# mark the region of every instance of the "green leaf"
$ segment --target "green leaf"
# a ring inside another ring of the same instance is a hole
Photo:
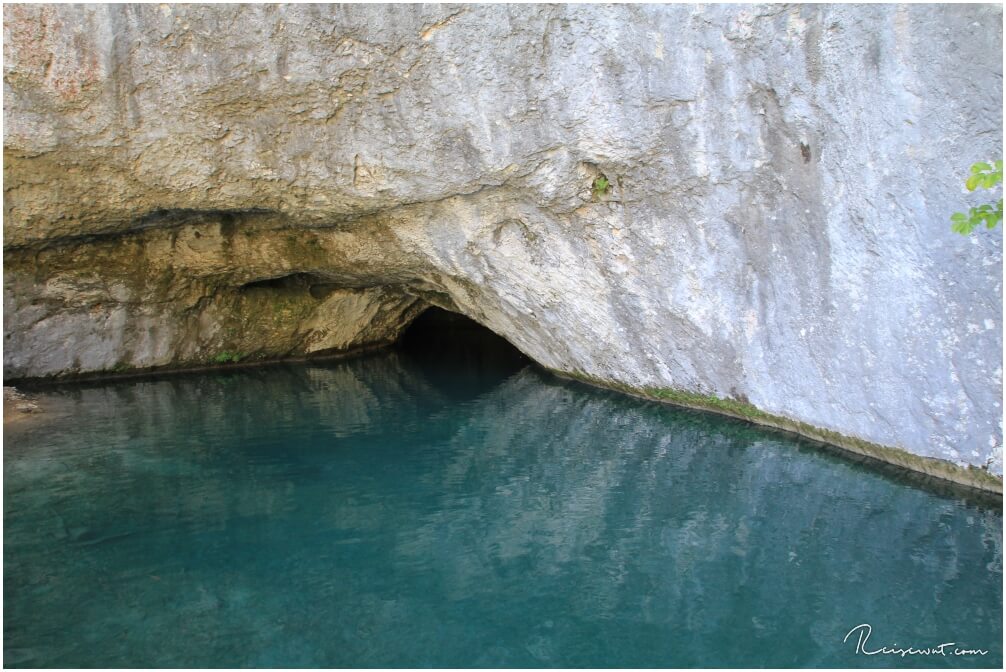
[[[953,224],[952,229],[954,232],[962,235],[966,235],[970,234],[974,227],[969,221],[964,221]]]
[[[954,213],[951,217],[952,231],[965,235],[970,234],[976,227],[983,223],[989,230],[1002,223],[1003,207],[1003,199],[999,199],[995,204],[989,203],[970,208],[967,214],[961,213]],[[995,169],[988,162],[977,162],[970,167],[970,173],[964,184],[970,193],[978,188],[993,189],[1002,182],[1003,159],[994,161]]]

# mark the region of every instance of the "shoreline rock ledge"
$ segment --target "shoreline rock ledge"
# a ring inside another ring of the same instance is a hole
[[[488,326],[549,370],[652,397],[767,418],[886,451],[963,483],[974,477],[1002,491],[1002,230],[963,237],[950,232],[949,214],[980,201],[960,188],[969,164],[1002,155],[1002,7],[996,5],[614,6],[24,5],[4,5],[4,375],[6,380],[198,366],[350,351],[387,344],[428,305],[458,311]]]

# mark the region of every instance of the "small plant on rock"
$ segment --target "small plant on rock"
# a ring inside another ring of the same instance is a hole
[[[954,213],[951,217],[953,231],[966,236],[982,223],[990,230],[1001,223],[1003,215],[1003,201],[1000,197],[997,203],[990,203],[970,208],[968,213]],[[967,190],[972,191],[979,187],[986,189],[993,189],[1002,182],[1003,172],[1003,160],[996,160],[993,165],[984,162],[979,162],[971,165],[971,173],[965,183]]]
[[[593,195],[595,198],[599,198],[605,194],[610,188],[610,183],[606,176],[601,175],[593,180]]]
[[[236,352],[233,353],[224,351],[214,357],[213,362],[218,364],[237,363],[241,361],[242,355]]]

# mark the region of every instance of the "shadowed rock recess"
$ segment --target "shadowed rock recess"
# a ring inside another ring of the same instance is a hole
[[[948,215],[980,200],[961,191],[962,176],[972,162],[1002,155],[1002,11],[1000,6],[330,6],[4,5],[4,376],[13,379],[186,366],[351,351],[393,342],[409,322],[431,305],[462,313],[498,333],[543,367],[604,385],[775,424],[941,477],[1002,491],[1002,237],[1000,232],[952,235]]]

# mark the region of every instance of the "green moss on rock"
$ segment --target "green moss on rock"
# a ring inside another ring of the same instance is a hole
[[[635,396],[689,408],[714,412],[766,426],[791,432],[850,452],[957,484],[983,491],[1001,495],[1003,491],[1002,479],[983,469],[972,467],[963,467],[941,459],[916,455],[901,448],[885,446],[799,421],[766,412],[747,402],[670,388],[638,388],[621,383],[603,380],[578,371],[570,372],[550,370],[554,374],[596,386],[614,390]]]

